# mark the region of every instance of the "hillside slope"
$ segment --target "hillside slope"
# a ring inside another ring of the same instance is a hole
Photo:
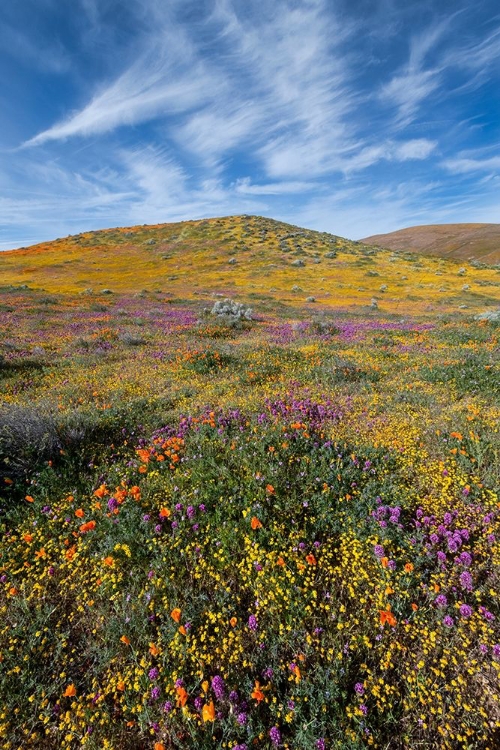
[[[468,260],[476,260],[489,264],[495,264],[500,263],[500,224],[475,223],[477,224],[450,224],[415,226],[390,233],[370,236],[360,241],[364,243],[398,251],[402,250],[422,254]]]
[[[500,298],[500,279],[495,268],[479,268],[450,259],[426,258],[374,248],[329,234],[307,230],[262,217],[237,216],[223,218],[88,232],[26,248],[0,253],[0,277],[2,285],[43,290],[51,293],[100,295],[109,294],[160,293],[174,299],[193,299],[221,295],[253,300],[292,307],[307,302],[328,308],[379,307],[386,312],[410,314],[439,310],[450,312],[464,308],[469,312],[482,311],[487,305],[497,305]]]

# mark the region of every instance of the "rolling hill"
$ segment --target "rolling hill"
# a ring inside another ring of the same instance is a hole
[[[450,312],[463,308],[471,312],[483,310],[485,305],[497,305],[500,294],[500,278],[493,268],[478,268],[453,259],[423,258],[407,253],[395,253],[332,235],[304,229],[266,218],[251,216],[230,217],[88,232],[21,249],[0,253],[0,278],[3,285],[43,290],[53,293],[99,295],[108,294],[159,293],[173,298],[192,299],[219,294],[252,300],[258,296],[264,303],[295,307],[297,303],[314,302],[317,308],[379,308],[388,313],[424,313],[435,309]]]
[[[361,242],[372,245],[399,251],[413,252],[424,255],[432,255],[463,260],[474,260],[489,264],[500,264],[500,224],[471,223],[469,224],[449,224],[416,226],[385,234],[375,235],[365,238]]]

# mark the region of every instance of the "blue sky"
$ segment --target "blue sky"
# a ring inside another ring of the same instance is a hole
[[[245,213],[264,215],[355,239],[420,223],[500,222],[500,8],[495,0],[191,0],[19,0],[0,4],[0,250],[92,229]]]

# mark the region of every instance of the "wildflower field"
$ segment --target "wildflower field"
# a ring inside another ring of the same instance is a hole
[[[500,302],[500,271],[495,267],[385,251],[256,217],[233,218],[91,233],[0,256],[0,748],[127,750],[289,748],[293,750],[383,748],[496,748],[500,746],[500,669],[499,324],[491,314]],[[239,318],[212,313],[214,302],[230,297],[253,311]]]

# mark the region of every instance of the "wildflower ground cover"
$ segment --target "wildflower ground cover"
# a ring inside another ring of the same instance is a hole
[[[492,748],[500,743],[500,500],[498,491],[499,325],[473,316],[498,298],[496,268],[472,268],[433,259],[389,261],[390,254],[363,255],[370,249],[241,216],[237,221],[196,222],[222,242],[220,231],[247,243],[254,264],[234,278],[239,261],[221,278],[207,267],[196,279],[198,289],[183,275],[168,292],[140,268],[114,269],[113,294],[76,291],[79,271],[49,285],[51,251],[11,253],[6,266],[39,266],[43,290],[14,276],[0,292],[0,616],[0,748],[112,749],[223,748]],[[424,284],[438,264],[450,287],[452,311],[441,304],[431,282],[405,309],[407,288],[402,284],[373,306],[358,290],[359,274],[378,285],[396,264],[407,264],[408,285]],[[258,262],[277,260],[265,242],[281,251],[292,243],[307,260],[273,291],[262,285]],[[252,320],[229,320],[209,314],[215,295],[229,293],[254,309]],[[325,275],[323,299],[311,304],[289,286],[306,269],[310,285]],[[308,268],[318,247],[335,254],[330,272],[346,290],[344,296],[324,272]],[[150,243],[149,229],[135,228],[112,233],[115,239],[140,233]],[[207,249],[195,244],[183,257],[187,266]],[[464,274],[474,278],[481,292],[461,291]],[[184,228],[178,235],[161,254],[176,253]],[[101,263],[112,265],[112,248],[101,250]],[[164,242],[161,228],[152,249]],[[88,239],[88,254],[98,253]]]

